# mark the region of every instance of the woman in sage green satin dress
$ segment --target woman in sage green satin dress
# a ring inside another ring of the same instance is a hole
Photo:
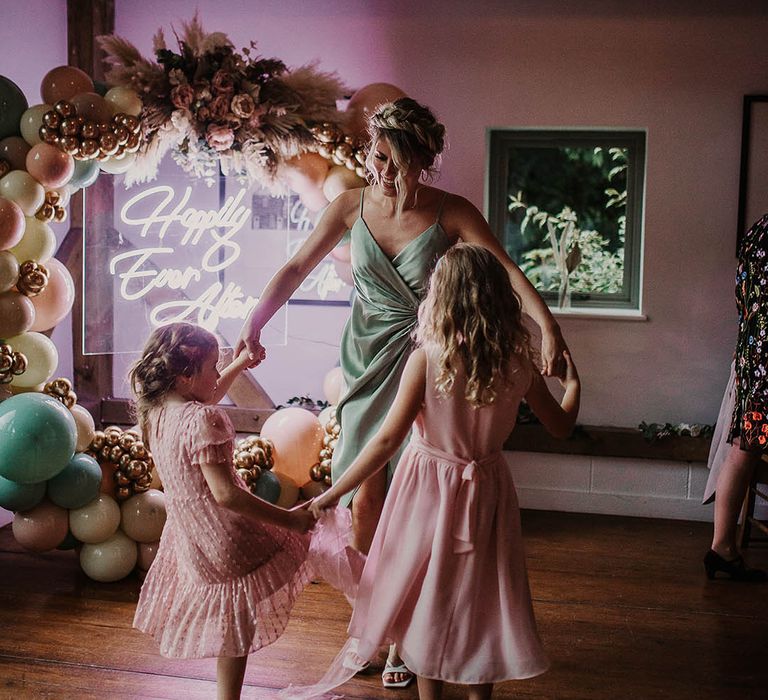
[[[562,352],[566,349],[559,327],[541,297],[505,251],[476,207],[463,197],[429,186],[422,181],[434,172],[434,165],[444,146],[444,129],[429,109],[407,97],[379,106],[369,121],[370,145],[367,161],[371,186],[343,192],[329,205],[303,247],[274,275],[243,327],[236,351],[246,345],[253,353],[260,353],[260,330],[318,264],[351,230],[351,262],[356,294],[340,345],[341,365],[347,389],[336,410],[342,432],[333,457],[333,478],[338,478],[377,431],[395,397],[403,369],[412,348],[411,333],[416,324],[416,314],[434,264],[447,249],[459,240],[485,246],[502,261],[526,312],[538,323],[542,337],[542,373],[559,376],[565,369]],[[356,549],[368,553],[383,505],[388,479],[396,465],[396,458],[383,470],[362,484],[351,498]],[[385,686],[396,687],[408,681],[408,673],[391,654],[384,677]]]

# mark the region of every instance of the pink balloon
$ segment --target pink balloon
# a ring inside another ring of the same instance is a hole
[[[333,263],[336,273],[340,279],[350,286],[354,286],[354,281],[351,264],[337,259],[334,259]]]
[[[144,571],[148,571],[156,556],[159,546],[159,541],[144,543],[138,543],[138,558],[137,562],[138,568]]]
[[[98,123],[109,122],[114,114],[113,106],[102,97],[94,92],[86,92],[76,95],[69,100],[75,107],[78,115]]]
[[[66,65],[57,67],[49,71],[43,78],[41,84],[41,96],[44,102],[52,105],[61,100],[71,101],[73,97],[81,93],[94,91],[94,83],[88,74],[78,68]]]
[[[13,201],[0,196],[0,250],[6,250],[11,248],[18,244],[23,236],[25,228],[25,222],[23,210]]]
[[[35,319],[35,309],[30,298],[14,290],[10,290],[0,293],[0,338],[7,339],[20,335],[31,329]]]
[[[68,511],[46,500],[42,502],[30,510],[17,512],[12,523],[12,532],[17,542],[26,549],[36,552],[48,551],[58,546],[66,537],[68,530]]]
[[[267,419],[261,429],[260,437],[272,440],[274,447],[274,469],[290,477],[297,483],[304,483],[308,480],[311,467],[319,462],[319,454],[322,446],[324,431],[317,417],[305,409],[292,407],[278,410]]]
[[[331,252],[331,257],[335,260],[348,263],[351,262],[351,245],[348,243],[336,246]]]
[[[347,106],[348,121],[346,130],[352,135],[363,139],[367,136],[368,122],[370,118],[380,105],[387,103],[406,96],[406,93],[394,85],[386,83],[373,83],[361,88],[354,93]]]
[[[75,286],[70,273],[64,264],[54,257],[44,263],[49,273],[48,283],[43,291],[36,296],[30,298],[35,310],[35,318],[30,330],[37,331],[44,331],[54,327],[58,323],[70,312],[75,299]]]
[[[54,146],[46,143],[41,143],[32,147],[26,156],[26,168],[30,175],[47,188],[53,188],[65,185],[72,177],[75,165],[73,157]]]
[[[26,156],[31,146],[20,136],[11,136],[0,140],[0,159],[6,160],[10,165],[12,170],[23,170],[26,166]]]

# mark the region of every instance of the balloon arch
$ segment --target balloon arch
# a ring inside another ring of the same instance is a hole
[[[72,309],[76,292],[71,273],[54,256],[57,241],[50,224],[65,222],[70,195],[95,183],[100,173],[125,174],[127,184],[153,179],[164,156],[169,152],[184,171],[193,176],[209,177],[215,172],[240,176],[277,192],[294,191],[309,210],[318,212],[340,193],[363,184],[365,175],[365,131],[368,118],[377,105],[404,96],[402,89],[378,82],[352,92],[343,111],[337,105],[350,94],[335,74],[322,73],[313,65],[290,70],[280,60],[254,55],[254,44],[238,53],[224,33],[205,34],[196,17],[182,27],[175,52],[167,47],[161,31],[155,36],[155,62],[142,57],[132,44],[114,35],[98,37],[109,67],[106,84],[95,83],[86,72],[71,66],[54,67],[41,79],[40,103],[30,105],[21,90],[8,78],[0,75],[0,507],[15,512],[12,528],[16,540],[27,550],[76,549],[84,573],[97,581],[114,581],[150,566],[166,518],[162,485],[139,432],[112,426],[97,432],[92,415],[79,404],[68,378],[52,378],[58,364],[58,350],[48,334]],[[290,508],[300,496],[316,495],[330,480],[330,461],[339,432],[333,407],[343,389],[339,367],[325,376],[324,391],[330,406],[318,416],[302,408],[279,409],[265,421],[260,434],[237,441],[234,465],[247,487],[263,498]],[[349,264],[349,251],[343,247],[333,252],[337,263]]]

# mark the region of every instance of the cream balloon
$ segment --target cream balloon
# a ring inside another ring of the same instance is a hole
[[[37,331],[46,331],[58,324],[71,310],[75,299],[75,286],[70,273],[64,264],[55,258],[51,258],[44,263],[49,273],[48,283],[41,293],[30,298],[35,310],[35,318],[30,330]]]
[[[57,246],[55,233],[48,224],[28,215],[25,219],[25,230],[21,240],[17,245],[10,249],[20,263],[30,260],[40,263],[45,263],[52,258]]]
[[[324,195],[329,201],[333,201],[341,193],[350,189],[360,188],[366,186],[366,181],[358,176],[355,172],[342,165],[332,166],[326,177],[322,187]]]
[[[8,250],[0,250],[0,293],[10,290],[15,285],[18,280],[19,274],[19,263],[15,256]]]
[[[20,128],[21,134],[25,141],[31,146],[33,146],[42,142],[39,132],[40,128],[43,124],[43,115],[54,108],[48,104],[39,104],[30,107],[23,113],[20,122]]]
[[[120,507],[114,499],[102,492],[100,495],[84,507],[69,511],[69,528],[75,538],[85,543],[96,543],[105,541],[117,531],[120,523],[121,515]]]
[[[85,452],[88,448],[95,435],[95,422],[89,411],[76,403],[70,409],[77,428],[77,433],[76,452]]]
[[[324,430],[325,427],[330,420],[335,410],[335,406],[331,405],[322,410],[318,415],[318,419]]]
[[[112,88],[105,93],[104,99],[112,104],[115,112],[138,116],[142,109],[142,101],[139,95],[134,90],[124,87],[118,86]]]
[[[7,343],[11,345],[15,351],[21,352],[26,356],[28,364],[26,371],[22,374],[14,377],[11,386],[31,387],[48,381],[53,375],[58,364],[58,352],[54,343],[45,335],[35,332],[27,332],[20,335],[7,339]]]
[[[136,494],[125,501],[121,506],[121,528],[130,538],[138,542],[151,542],[159,540],[167,518],[164,492],[151,489],[143,493]]]
[[[99,163],[99,166],[102,171],[109,174],[121,174],[127,172],[133,165],[136,159],[136,153],[126,153],[119,158],[111,157],[106,160]]]
[[[275,505],[288,509],[293,507],[298,500],[299,494],[299,487],[295,480],[289,476],[283,473],[274,470],[273,473],[278,479],[281,488],[279,497]]]
[[[140,570],[148,571],[156,556],[160,545],[159,540],[155,542],[143,543],[138,543],[138,554],[137,565]]]
[[[13,170],[0,179],[0,196],[15,202],[21,209],[26,217],[33,217],[45,201],[45,188],[24,170]]]
[[[101,582],[114,582],[126,577],[135,568],[138,557],[137,544],[121,531],[117,531],[109,538],[98,543],[84,544],[79,556],[81,566],[85,574],[91,579]]]
[[[343,370],[339,367],[335,367],[328,371],[324,377],[323,386],[323,392],[328,402],[334,406],[338,403],[345,390],[343,375]]]

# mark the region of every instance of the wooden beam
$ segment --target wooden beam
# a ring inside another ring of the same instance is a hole
[[[647,459],[707,462],[711,439],[701,437],[672,436],[653,441],[646,440],[639,429],[597,426],[578,426],[571,437],[566,439],[557,439],[550,436],[541,424],[523,424],[517,426],[504,445],[505,450]]]
[[[72,312],[74,385],[80,403],[90,411],[98,423],[101,419],[100,408],[102,397],[111,395],[113,368],[111,355],[84,355],[83,350],[84,287],[83,282],[83,190],[73,195],[70,204],[70,218],[71,226],[56,256],[66,264],[73,278],[76,289],[81,290],[77,297]],[[96,80],[103,80],[104,74],[103,55],[96,45],[95,37],[102,34],[111,34],[114,30],[114,0],[67,0],[68,64],[81,68]],[[106,333],[112,334],[111,317],[111,308],[106,309],[108,297],[91,288],[91,296],[101,307],[92,313],[98,313]],[[97,181],[89,190],[88,196],[102,197],[105,215],[111,216],[111,183]]]

